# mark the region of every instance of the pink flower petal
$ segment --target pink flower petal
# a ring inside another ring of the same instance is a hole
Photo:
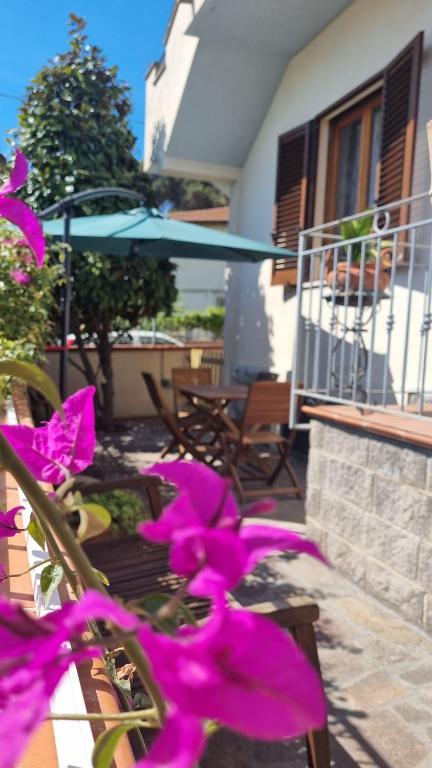
[[[55,412],[49,422],[42,427],[32,428],[25,426],[1,426],[1,430],[19,456],[37,480],[58,484],[66,478],[65,469],[74,474],[81,472],[92,463],[96,438],[95,432],[93,400],[95,391],[95,387],[86,387],[69,397],[63,404],[64,418]]]
[[[257,563],[269,554],[275,552],[288,550],[307,554],[320,560],[326,564],[328,564],[326,560],[315,543],[291,531],[288,531],[280,527],[268,525],[251,524],[240,527],[239,535],[247,550],[247,570],[244,572],[251,572]]]
[[[203,530],[203,527],[200,516],[195,508],[192,504],[188,494],[183,493],[167,506],[158,520],[154,522],[144,522],[140,524],[137,529],[142,536],[150,541],[158,543],[167,543],[173,541],[179,532],[183,535],[188,530]]]
[[[194,461],[173,461],[175,462],[156,463],[142,473],[158,475],[168,482],[175,484],[181,492],[186,492],[190,499],[191,504],[203,526],[228,524],[238,522],[239,514],[236,502],[228,481],[201,463]]]
[[[136,764],[136,768],[194,768],[198,762],[203,753],[206,741],[202,725],[199,720],[186,716],[176,710],[168,714],[163,728],[153,743],[148,756]]]
[[[14,164],[9,178],[0,188],[0,196],[2,196],[13,193],[22,186],[26,182],[28,174],[28,162],[26,156],[18,149],[15,156]]]
[[[20,530],[16,525],[15,520],[16,514],[25,508],[21,506],[17,506],[5,513],[0,513],[0,540],[4,538],[11,537],[15,536]]]
[[[269,514],[275,510],[276,506],[276,502],[272,499],[268,498],[269,499],[263,499],[252,503],[243,508],[242,517],[254,517]]]
[[[35,429],[22,425],[13,426],[5,425],[0,428],[2,432],[14,450],[18,455],[37,480],[59,484],[65,479],[65,473],[63,468],[56,465],[47,454],[45,442],[38,447],[36,443]]]
[[[212,719],[250,738],[276,740],[296,737],[309,730],[323,727],[326,717],[325,700],[319,676],[289,635],[265,617],[243,610],[220,609],[200,630],[186,633],[184,637],[174,638],[158,634],[145,626],[139,635],[164,694],[183,714],[202,719]]]
[[[24,285],[31,282],[31,276],[27,273],[20,269],[16,269],[9,273],[10,276],[16,283]]]
[[[33,733],[46,714],[53,693],[70,664],[100,654],[100,649],[80,645],[80,638],[88,619],[104,619],[130,631],[139,625],[139,620],[109,598],[94,591],[85,592],[80,602],[67,604],[57,611],[37,620],[19,605],[0,598],[0,743],[8,747],[0,750],[0,768],[15,768]],[[73,640],[74,651],[64,643]]]
[[[171,549],[170,562],[173,571],[181,576],[189,578],[193,577],[187,590],[191,594],[204,597],[216,595],[222,592],[231,590],[239,583],[244,573],[246,560],[244,548],[236,533],[225,529],[211,529],[195,536],[192,535],[176,542]]]
[[[49,707],[50,696],[53,691],[48,691],[43,679],[37,680],[33,679],[21,690],[17,690],[9,699],[5,707],[1,707],[1,685],[0,689],[0,742],[8,747],[0,750],[0,768],[16,768],[31,736],[43,719]]]
[[[42,227],[37,217],[27,205],[22,201],[4,197],[0,197],[0,216],[2,216],[20,229],[26,237],[28,244],[32,250],[39,268],[43,265],[45,253],[45,240]]]
[[[55,436],[58,430],[62,430],[66,433],[71,460],[69,467],[73,473],[79,473],[89,466],[93,460],[96,439],[95,434],[94,401],[95,387],[91,386],[80,389],[63,403],[64,419],[55,411],[49,423],[50,428],[49,440],[55,449]]]
[[[90,619],[101,620],[112,623],[129,632],[137,629],[140,623],[136,615],[132,614],[111,598],[100,593],[94,590],[87,590],[79,602],[67,604],[72,606],[71,615],[71,621],[65,619],[64,625],[70,630],[72,627],[75,629]]]

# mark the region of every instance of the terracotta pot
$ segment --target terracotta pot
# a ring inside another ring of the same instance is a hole
[[[325,278],[327,286],[332,287],[334,283],[336,290],[343,290],[355,291],[359,290],[360,284],[361,272],[360,265],[356,263],[350,265],[348,281],[346,276],[348,267],[347,262],[341,262],[337,264],[335,283],[334,282],[333,255],[332,253],[327,257]],[[368,260],[364,265],[363,290],[368,291],[374,290],[375,285],[376,259]],[[390,271],[388,270],[387,261],[383,253],[381,261],[379,277],[378,278],[378,290],[382,291],[389,285],[390,279]]]

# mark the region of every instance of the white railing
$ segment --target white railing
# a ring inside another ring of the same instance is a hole
[[[296,347],[292,378],[291,423],[296,423],[299,397],[308,398],[315,402],[366,406],[368,410],[398,413],[413,418],[425,418],[432,415],[432,356],[431,352],[432,300],[432,215],[428,192],[300,232],[299,242]]]

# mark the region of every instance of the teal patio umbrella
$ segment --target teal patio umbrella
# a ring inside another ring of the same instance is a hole
[[[296,256],[295,252],[201,226],[170,219],[156,209],[145,207],[140,194],[131,190],[113,187],[92,189],[74,194],[58,202],[41,212],[45,234],[72,246],[75,251],[96,251],[124,257],[131,253],[139,258],[152,257],[163,259],[176,258],[193,258],[224,261],[257,263],[267,259],[285,258]],[[72,217],[73,206],[88,200],[111,196],[123,197],[140,201],[140,207],[118,213],[90,216]],[[66,391],[67,369],[67,335],[69,331],[70,297],[71,251],[65,251],[65,282],[62,293],[61,306],[61,332],[62,342],[60,366],[60,391],[64,398]],[[46,217],[61,213],[62,218],[50,219]]]
[[[139,257],[150,256],[163,259],[174,258],[194,258],[232,262],[260,262],[264,260],[296,256],[294,252],[206,227],[183,222],[168,218],[156,209],[141,207],[126,211],[102,215],[75,217],[70,218],[70,242],[74,251],[97,251],[120,256],[132,253]],[[63,237],[64,223],[62,218],[43,221],[44,233],[59,239]]]

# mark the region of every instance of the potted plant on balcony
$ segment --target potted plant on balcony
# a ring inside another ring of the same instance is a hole
[[[326,260],[325,279],[328,286],[337,290],[359,291],[361,281],[361,242],[352,243],[350,264],[347,259],[340,260],[334,270],[334,249],[327,252]],[[392,261],[392,241],[381,241],[380,256],[378,261],[378,249],[370,242],[366,241],[362,286],[364,291],[373,291],[375,286],[377,264],[379,263],[378,290],[383,291],[388,285],[390,281],[390,272]],[[366,216],[361,218],[343,222],[340,226],[341,236],[344,241],[364,236],[372,232],[373,222],[373,216]],[[344,246],[346,257],[348,257],[348,247]]]

